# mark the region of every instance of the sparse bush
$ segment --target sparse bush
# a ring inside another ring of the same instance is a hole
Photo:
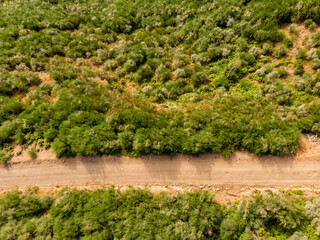
[[[7,163],[12,157],[13,155],[6,149],[2,149],[4,150],[0,150],[0,163],[3,164]]]
[[[161,64],[156,70],[156,72],[155,72],[157,76],[160,81],[165,82],[171,79],[171,74],[172,76],[170,69],[166,68],[165,65]]]
[[[272,45],[268,43],[264,43],[263,46],[262,50],[262,54],[267,55],[269,55],[273,53],[273,47]]]
[[[67,80],[72,80],[76,78],[77,76],[74,69],[70,67],[66,68],[64,68],[53,70],[52,69],[49,73],[52,78],[58,83],[60,84]]]
[[[315,70],[316,70],[320,69],[320,62],[319,58],[315,58],[313,59],[312,59],[310,63],[312,68]]]
[[[103,61],[106,61],[110,56],[107,50],[103,49],[98,49],[97,52],[97,57]]]
[[[183,69],[177,69],[174,73],[175,78],[187,78],[188,76],[185,70]]]
[[[282,68],[277,69],[277,73],[280,78],[282,77],[286,77],[288,74],[288,72],[286,68],[282,67]]]
[[[254,46],[249,49],[249,53],[253,55],[255,58],[259,57],[261,53],[261,49],[259,47],[255,46]]]
[[[118,62],[116,60],[112,59],[108,60],[103,64],[103,69],[108,70],[115,70],[118,66]],[[123,67],[126,69],[126,66]]]
[[[287,52],[288,54],[288,49],[285,47],[287,46],[281,45],[275,50],[274,49],[273,55],[274,57],[279,58],[286,56]]]
[[[32,148],[32,149],[28,151],[28,154],[31,159],[36,159],[37,157],[37,152],[35,148]]]
[[[308,19],[304,21],[304,24],[306,28],[313,29],[314,24],[316,24],[311,20],[313,19]]]
[[[294,82],[295,86],[298,90],[303,91],[311,92],[312,88],[314,85],[315,84],[314,79],[310,73],[304,73],[302,77],[299,76],[295,76],[294,78]]]
[[[289,31],[291,35],[296,36],[298,35],[298,25],[296,23],[292,23],[289,27]]]
[[[149,65],[145,65],[141,66],[137,72],[137,76],[136,81],[140,84],[144,83],[149,81],[149,80],[153,75],[153,73]]]
[[[307,53],[307,58],[310,59],[318,58],[319,57],[318,52],[316,48],[311,48]]]
[[[290,49],[291,47],[292,49],[293,44],[292,40],[288,38],[285,38],[283,42],[283,43],[285,47]]]
[[[273,69],[271,64],[266,64],[255,72],[256,75],[261,77],[265,76],[270,73],[271,73]]]
[[[38,72],[46,70],[45,69],[45,64],[42,59],[36,59],[32,58],[30,61],[30,66],[32,71]]]
[[[267,75],[267,80],[270,81],[274,80],[278,78],[279,78],[279,76],[278,71],[273,71]]]
[[[319,47],[320,45],[320,31],[316,31],[318,32],[313,33],[311,36],[312,47]]]
[[[126,71],[129,72],[133,72],[137,70],[137,66],[135,61],[131,59],[129,59],[123,66]]]
[[[208,77],[206,73],[204,72],[199,72],[197,73],[192,75],[191,80],[194,87],[198,87],[203,84],[206,84],[208,81]]]
[[[303,60],[299,59],[298,59],[294,61],[294,73],[297,75],[302,75],[304,72],[304,64]]]
[[[184,103],[193,102],[199,102],[201,100],[201,96],[200,98],[199,94],[195,93],[186,93],[179,97],[179,101]]]
[[[102,58],[98,57],[91,57],[91,59],[90,60],[93,65],[98,66],[103,64],[103,62]]]
[[[305,50],[299,50],[296,54],[296,56],[295,54],[296,59],[306,59],[307,53],[307,51]]]

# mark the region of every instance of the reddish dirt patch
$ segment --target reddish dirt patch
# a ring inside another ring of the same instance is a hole
[[[54,79],[50,77],[50,75],[48,73],[44,72],[40,73],[39,72],[39,77],[41,81],[41,82],[46,83],[50,83],[54,81]]]
[[[126,82],[124,86],[125,91],[130,92],[136,91],[136,87],[135,84],[127,80],[126,81]]]
[[[48,102],[51,103],[55,102],[57,98],[57,96],[56,95],[52,95],[49,99]]]
[[[314,69],[312,68],[310,62],[308,61],[304,66],[305,72],[308,72],[313,74],[314,73],[315,73]]]

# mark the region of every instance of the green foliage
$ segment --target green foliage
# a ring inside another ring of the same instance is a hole
[[[32,148],[32,149],[28,151],[28,154],[31,159],[36,159],[37,157],[37,153],[35,148]]]
[[[262,195],[258,192],[254,193],[248,199],[233,203],[228,208],[215,202],[213,194],[203,191],[169,194],[162,192],[154,196],[147,189],[129,189],[120,191],[111,186],[110,188],[92,191],[84,190],[80,191],[66,188],[60,191],[58,196],[51,196],[47,195],[39,196],[37,188],[31,188],[24,192],[10,191],[0,198],[0,235],[1,239],[125,239],[168,239],[172,238],[181,239],[252,239],[256,237],[263,239],[319,239],[319,197],[309,200],[286,193],[275,194],[271,192]]]
[[[319,58],[315,58],[313,59],[312,59],[310,63],[312,68],[315,70],[316,70],[320,69],[320,59]]]
[[[294,36],[298,35],[298,29],[297,31],[298,25],[296,23],[292,23],[289,27],[289,30],[290,34]]]
[[[157,66],[156,73],[157,77],[160,81],[165,82],[171,79],[171,73],[170,69],[166,68],[162,63],[158,68]]]
[[[273,46],[269,43],[264,43],[262,49],[262,53],[265,55],[269,55],[273,53]]]
[[[62,0],[34,1],[0,1],[0,145],[2,163],[10,159],[10,151],[4,150],[14,144],[51,147],[59,157],[81,155],[125,154],[136,156],[143,154],[172,154],[181,153],[198,155],[208,152],[218,152],[227,157],[235,150],[245,149],[255,154],[284,154],[294,152],[301,132],[310,132],[320,134],[319,114],[317,110],[308,111],[319,102],[320,91],[319,74],[304,74],[303,60],[311,60],[311,65],[316,71],[319,67],[319,33],[315,31],[305,45],[310,51],[299,50],[294,66],[295,73],[294,86],[284,79],[289,73],[290,56],[283,58],[296,40],[298,26],[295,22],[303,22],[309,27],[320,22],[319,3],[305,0],[279,1],[240,1],[230,0],[194,1],[190,0],[176,1],[130,1],[126,0],[110,1],[91,0],[87,1],[68,1]],[[291,22],[289,30],[292,38],[285,38],[280,26]],[[30,220],[30,228],[34,228],[34,222]],[[72,224],[65,227],[72,228],[77,225]]]
[[[284,46],[290,49],[293,45],[293,44],[292,40],[288,38],[284,38],[283,42]]]
[[[303,191],[298,189],[299,190],[291,190],[292,193],[298,195],[303,195],[304,194]]]
[[[302,75],[304,72],[304,64],[303,60],[299,59],[298,59],[294,61],[294,73],[298,75]]]
[[[149,65],[146,64],[146,65],[140,67],[136,74],[137,75],[136,77],[136,81],[140,84],[142,84],[149,81],[150,78],[152,78],[153,74],[151,69]]]
[[[295,57],[296,55],[296,59],[305,59],[306,57],[307,51],[305,50],[300,50],[296,53]]]
[[[3,164],[7,163],[7,160],[8,162],[11,158],[13,156],[8,148],[7,148],[0,150],[0,163]]]
[[[280,78],[282,77],[286,77],[288,74],[288,72],[286,68],[282,67],[282,68],[277,69],[277,73]]]
[[[285,56],[287,56],[285,55],[289,52],[288,51],[287,47],[283,44],[284,45],[280,45],[273,53],[273,56],[277,58],[281,58]]]
[[[311,35],[312,46],[315,47],[319,47],[320,45],[320,32],[316,31],[318,32],[316,32]]]
[[[76,78],[76,75],[73,68],[69,67],[70,68],[62,68],[51,71],[50,70],[50,75],[57,83],[61,83],[65,81],[66,80],[71,80]]]
[[[24,105],[19,102],[15,101],[12,99],[0,96],[0,124],[5,121],[7,120],[11,120],[13,119],[24,110]]]

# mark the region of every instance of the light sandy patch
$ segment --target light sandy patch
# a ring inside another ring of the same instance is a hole
[[[39,72],[39,77],[41,81],[41,82],[46,83],[50,83],[54,81],[54,79],[50,77],[50,76],[49,74],[45,72],[41,72],[40,74]]]

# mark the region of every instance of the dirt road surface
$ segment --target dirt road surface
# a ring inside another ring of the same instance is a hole
[[[208,154],[197,157],[178,155],[172,158],[165,156],[149,156],[138,158],[108,156],[98,157],[79,157],[71,159],[56,159],[54,154],[49,151],[40,151],[36,160],[30,160],[25,153],[15,158],[6,166],[0,166],[0,188],[25,187],[34,185],[41,186],[72,185],[101,184],[128,185],[158,184],[163,186],[170,185],[222,185],[273,186],[320,186],[320,142],[312,142],[305,140],[304,146],[297,154],[281,157],[258,157],[246,152],[235,152],[230,159],[224,159],[218,154]]]

